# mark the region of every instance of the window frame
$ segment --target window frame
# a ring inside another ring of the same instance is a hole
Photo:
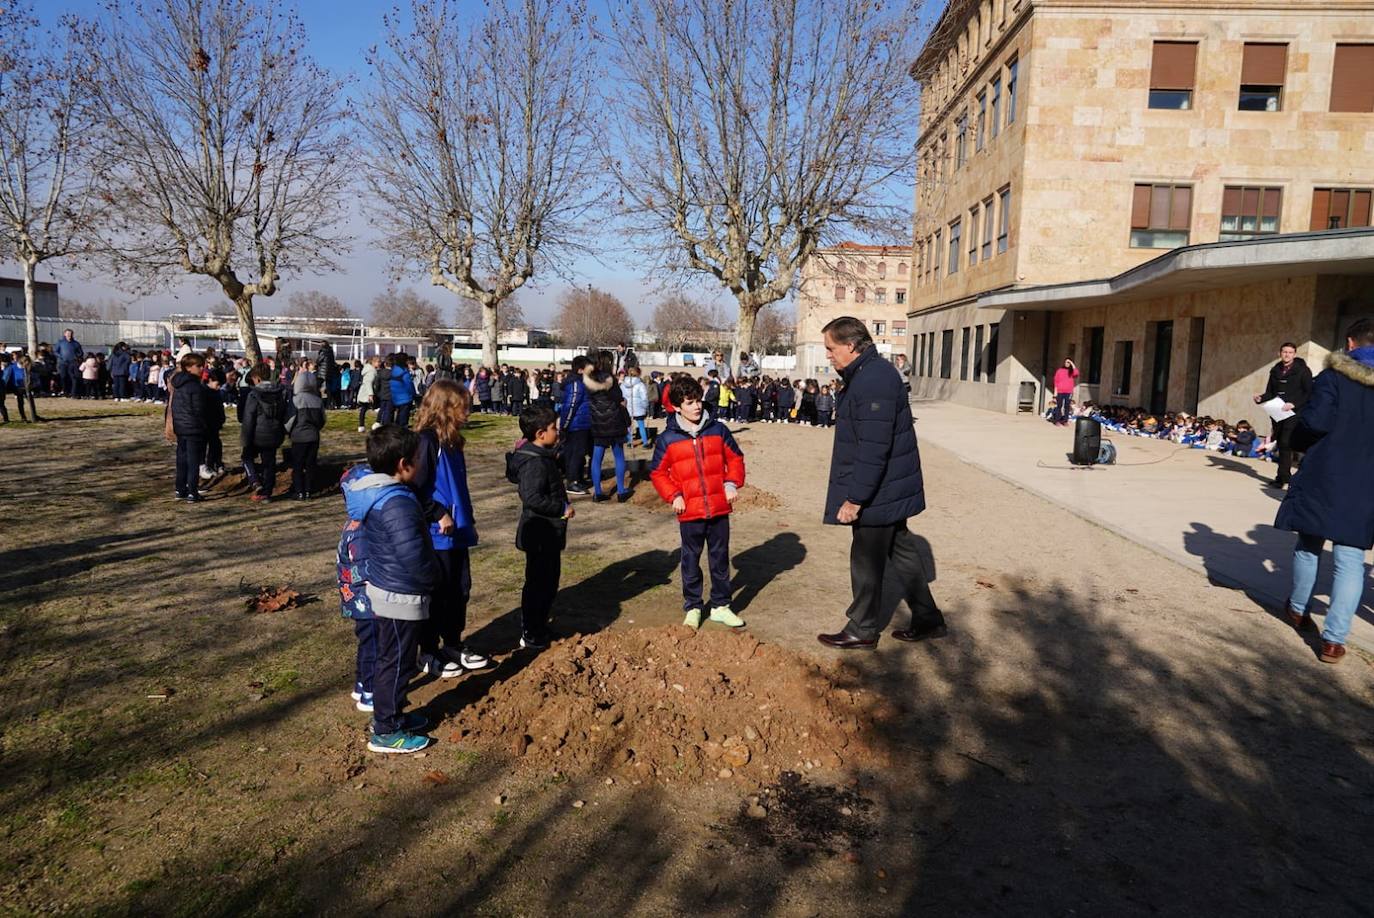
[[[1006,123],[1009,126],[1015,122],[1016,116],[1017,97],[1016,95],[1019,72],[1019,55],[1015,55],[1009,58],[1005,66],[1008,75],[1007,82]]]
[[[972,342],[971,327],[965,325],[962,329],[961,342],[961,356],[959,377],[960,381],[968,381],[970,372],[970,351]]]
[[[1012,199],[1012,187],[1008,185],[998,191],[999,213],[999,225],[997,241],[997,254],[1003,254],[1009,249],[1010,212]]]
[[[1362,114],[1374,113],[1374,87],[1348,86],[1341,82],[1341,77],[1349,72],[1359,72],[1374,65],[1374,42],[1366,41],[1338,42],[1334,45],[1331,76],[1331,88],[1327,112]],[[1353,58],[1349,60],[1343,60],[1343,56]]]
[[[965,109],[956,120],[956,149],[954,169],[956,172],[966,164],[967,157],[968,113]]]
[[[1147,91],[1147,107],[1152,110],[1171,111],[1193,111],[1197,82],[1198,56],[1200,41],[1157,39],[1151,43],[1151,65]],[[1192,48],[1192,71],[1187,80],[1188,86],[1182,85],[1183,80],[1156,73],[1160,55],[1161,46]],[[1163,104],[1172,100],[1184,104]]]
[[[834,302],[846,302],[846,285],[836,283],[834,291]]]
[[[1154,249],[1173,249],[1190,244],[1195,189],[1191,183],[1135,182],[1133,186],[1129,244],[1129,248]],[[1175,204],[1174,195],[1185,189],[1188,195],[1187,228],[1179,228],[1174,225]],[[1156,212],[1155,194],[1158,189],[1168,189],[1168,195],[1165,205],[1166,225],[1158,226],[1153,223]],[[1149,188],[1149,203],[1145,209],[1147,216],[1145,225],[1136,225],[1137,197],[1141,188]],[[1176,240],[1177,235],[1183,236],[1181,241]],[[1139,241],[1148,237],[1150,242]]]
[[[1313,188],[1312,219],[1309,225],[1311,231],[1324,231],[1334,229],[1347,229],[1374,225],[1374,194],[1374,188],[1353,186],[1348,187],[1320,186]],[[1333,206],[1338,195],[1346,195],[1346,207],[1343,224],[1334,228],[1329,225]],[[1317,202],[1322,194],[1326,194],[1326,214],[1323,220],[1324,226],[1316,226]],[[1361,198],[1364,199],[1365,215],[1363,223],[1356,223]]]
[[[948,225],[949,260],[947,266],[947,276],[952,276],[958,273],[961,254],[960,251],[962,226],[961,228],[961,218],[953,221]]]
[[[979,215],[979,205],[975,204],[969,211],[968,230],[968,250],[967,267],[971,269],[979,263],[979,241],[978,237],[980,225]]]
[[[1002,84],[1002,78],[1000,72],[992,78],[989,91],[990,99],[990,130],[992,139],[996,139],[1000,131],[1000,119]]]
[[[1242,70],[1238,93],[1238,110],[1243,111],[1267,113],[1282,111],[1286,84],[1289,44],[1285,42],[1244,42],[1242,50]],[[1276,75],[1282,79],[1277,83],[1251,80],[1247,83],[1247,65],[1256,70],[1264,69],[1261,63],[1253,60],[1250,56],[1252,48],[1281,48],[1283,55],[1282,71]],[[1258,108],[1246,106],[1247,96],[1266,99],[1271,97],[1275,100],[1272,109],[1266,105]]]
[[[954,354],[954,329],[942,329],[940,336],[940,353],[939,378],[946,380],[951,379],[953,367],[952,366]]]
[[[1281,186],[1231,185],[1223,185],[1223,191],[1220,220],[1219,241],[1240,241],[1280,233],[1283,201],[1283,190]],[[1274,219],[1274,229],[1263,230],[1267,199],[1271,192],[1277,197]],[[1232,192],[1241,198],[1240,210],[1233,214],[1227,214],[1227,199]],[[1252,191],[1255,195],[1255,211],[1253,215],[1246,212],[1245,197]],[[1248,230],[1243,228],[1243,221],[1250,216],[1254,217],[1254,229]],[[1236,217],[1236,228],[1228,229],[1226,225],[1228,216]]]
[[[975,327],[974,355],[972,381],[977,383],[982,381],[984,365],[985,327],[982,323]]]
[[[996,195],[987,197],[983,202],[983,237],[981,241],[983,263],[990,261],[994,254],[993,249],[995,228],[995,209]]]
[[[987,116],[988,108],[987,90],[977,93],[976,100],[978,112],[975,137],[975,152],[981,152],[986,148],[987,132]]]

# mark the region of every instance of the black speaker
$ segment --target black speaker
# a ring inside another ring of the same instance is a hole
[[[1098,460],[1101,443],[1101,423],[1089,417],[1080,417],[1076,419],[1072,463],[1080,465],[1092,465]]]

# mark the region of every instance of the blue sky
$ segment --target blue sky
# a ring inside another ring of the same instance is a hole
[[[354,75],[360,83],[366,79],[365,51],[381,40],[383,15],[394,8],[392,3],[369,0],[296,0],[295,5],[306,25],[313,55],[329,68]],[[355,213],[348,222],[349,233],[356,238],[352,252],[338,272],[285,277],[277,294],[269,300],[258,300],[258,311],[264,315],[283,310],[291,291],[317,289],[339,296],[352,311],[363,314],[373,297],[392,282],[396,269],[379,249],[365,218]],[[40,269],[40,278],[58,280],[64,293],[89,303],[112,299],[128,304],[130,318],[161,316],[173,312],[226,311],[230,305],[212,282],[194,279],[146,296],[136,297],[60,266],[54,273]],[[636,256],[612,233],[605,233],[606,249],[600,259],[585,258],[566,266],[565,271],[580,287],[590,283],[620,296],[638,322],[647,322],[664,283],[635,268]],[[521,291],[520,301],[527,318],[537,323],[550,320],[557,295],[568,285],[566,279],[546,277],[540,289]],[[39,0],[34,4],[42,20],[53,21],[63,14],[99,15],[102,0]],[[446,317],[451,317],[456,298],[419,275],[400,277],[400,283],[412,287],[438,304]],[[694,292],[706,299],[720,302],[733,312],[733,300],[724,292],[704,286]],[[604,18],[611,4],[604,0],[593,0],[593,14]],[[910,189],[893,189],[909,201]],[[476,13],[485,5],[478,0],[470,3]]]

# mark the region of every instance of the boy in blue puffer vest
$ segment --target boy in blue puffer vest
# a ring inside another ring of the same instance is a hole
[[[433,741],[423,733],[429,722],[419,714],[404,714],[408,684],[415,674],[418,635],[429,611],[430,598],[440,577],[428,526],[411,485],[416,476],[417,435],[393,424],[373,430],[366,445],[371,474],[360,475],[343,488],[350,518],[360,521],[366,561],[363,579],[368,584],[368,600],[375,619],[376,657],[373,684],[373,718],[368,749],[386,753],[412,753],[425,748]]]

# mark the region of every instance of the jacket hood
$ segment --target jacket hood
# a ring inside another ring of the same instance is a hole
[[[267,394],[274,394],[284,392],[284,387],[279,383],[271,380],[267,382],[259,382],[253,388]]]
[[[514,451],[511,457],[512,466],[518,470],[528,463],[552,460],[556,461],[557,455],[554,450],[540,446],[527,441]]]
[[[300,395],[308,390],[313,393],[317,391],[317,383],[315,383],[316,375],[313,373],[302,371],[296,374],[293,379],[293,395]]]
[[[201,380],[199,375],[179,370],[169,379],[168,384],[174,388],[179,388],[193,381],[198,382]]]
[[[591,371],[587,371],[583,373],[583,381],[587,389],[592,392],[610,390],[612,386],[616,384],[614,375],[608,374],[600,378]]]
[[[368,512],[388,490],[407,488],[392,476],[373,472],[367,465],[359,465],[347,470],[340,483],[345,502],[348,517],[352,520],[362,520]]]
[[[1359,361],[1346,352],[1340,351],[1334,351],[1327,356],[1325,363],[1326,367],[1335,372],[1365,386],[1374,388],[1374,368]]]

